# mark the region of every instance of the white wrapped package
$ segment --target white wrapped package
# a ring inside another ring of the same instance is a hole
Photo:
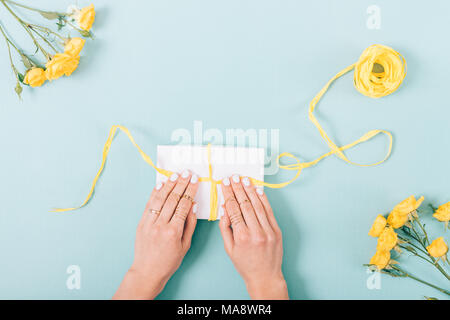
[[[211,152],[212,178],[217,181],[235,174],[242,176],[247,176],[262,181],[264,180],[264,148],[258,148],[232,147],[222,146],[210,146]],[[190,146],[181,145],[169,146],[159,145],[157,148],[157,167],[171,171],[180,173],[184,170],[187,169],[201,177],[209,177],[208,150],[207,146]],[[199,207],[197,214],[198,219],[210,219],[210,194],[211,182],[200,182],[199,188],[195,200]],[[223,195],[218,184],[218,202],[219,206],[224,203]],[[156,182],[165,182],[167,177],[157,172]],[[217,212],[219,220],[220,215]]]

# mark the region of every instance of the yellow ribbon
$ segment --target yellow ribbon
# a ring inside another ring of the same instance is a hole
[[[296,171],[295,176],[286,182],[275,184],[262,181],[249,177],[254,185],[272,188],[282,188],[297,180],[303,169],[313,166],[325,158],[335,154],[347,163],[359,166],[376,166],[387,160],[392,150],[393,138],[390,132],[383,130],[371,130],[352,143],[339,147],[328,136],[313,114],[317,104],[335,80],[354,69],[354,85],[359,92],[371,98],[379,98],[390,94],[397,90],[406,75],[406,61],[400,54],[391,48],[381,45],[372,45],[364,51],[357,62],[344,69],[334,76],[311,101],[309,109],[309,118],[319,131],[322,137],[328,144],[330,151],[310,162],[302,162],[295,156],[290,153],[281,153],[277,158],[277,164],[280,169]],[[371,164],[360,164],[350,161],[343,152],[348,149],[367,141],[382,133],[389,137],[389,145],[387,155],[381,160]],[[99,170],[93,181],[90,191],[84,202],[79,207],[60,209],[54,209],[53,212],[64,212],[78,209],[86,205],[92,197],[97,183],[102,173],[115,135],[118,129],[125,133],[145,161],[158,172],[168,177],[174,173],[157,167],[152,160],[137,144],[127,128],[120,125],[114,125],[111,129],[107,140],[104,146],[101,165]],[[211,182],[210,199],[210,214],[209,221],[217,220],[218,199],[217,186],[221,182],[213,179],[213,170],[211,160],[211,145],[208,144],[208,161],[209,177],[200,177],[199,182]],[[295,159],[295,164],[282,165],[280,161],[284,157]]]

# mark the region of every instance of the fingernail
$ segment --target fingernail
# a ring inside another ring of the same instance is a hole
[[[232,178],[235,183],[239,183],[240,182],[240,178],[239,175],[233,175]]]
[[[230,181],[229,178],[225,178],[222,180],[222,184],[226,186],[229,186],[230,185]]]
[[[174,182],[178,179],[178,174],[177,173],[173,173],[171,177],[170,178],[171,181]]]
[[[193,206],[193,213],[196,214],[198,210],[198,205],[196,202]]]
[[[256,187],[256,192],[260,195],[262,196],[264,194],[263,189],[264,188],[259,187],[257,189]]]
[[[162,182],[158,182],[156,186],[156,190],[160,190],[161,189],[163,185]]]
[[[190,182],[194,184],[198,182],[198,176],[195,174],[193,174],[191,178],[191,181]]]
[[[248,177],[244,177],[242,180],[243,184],[248,187],[249,185],[250,187],[250,181]]]
[[[182,178],[186,178],[190,175],[190,171],[188,170],[184,170],[182,173]]]

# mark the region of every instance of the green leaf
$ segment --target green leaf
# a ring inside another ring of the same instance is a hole
[[[93,36],[91,32],[89,31],[84,30],[80,29],[78,29],[79,33],[84,37],[88,38],[92,38]]]
[[[58,17],[58,22],[56,24],[58,28],[58,32],[59,31],[64,27],[65,27],[66,23],[63,17],[61,16]]]
[[[30,69],[33,68],[33,63],[31,61],[25,54],[21,53],[21,59],[26,69]]]
[[[24,79],[24,75],[20,73],[17,73],[18,78],[21,83],[23,83]]]
[[[21,86],[19,81],[18,80],[15,88],[15,91],[21,100],[21,94],[23,90],[22,86]]]
[[[50,20],[52,20],[59,19],[60,15],[56,12],[47,12],[43,11],[39,13],[42,14],[40,15],[47,19]]]

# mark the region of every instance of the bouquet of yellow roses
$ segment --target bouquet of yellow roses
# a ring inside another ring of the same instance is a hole
[[[394,277],[400,277],[413,279],[421,283],[434,288],[450,296],[450,290],[445,289],[421,279],[402,268],[399,263],[391,258],[391,253],[393,249],[399,256],[404,250],[430,264],[438,270],[447,280],[447,286],[450,282],[450,277],[446,269],[449,263],[447,258],[448,246],[443,237],[439,237],[430,242],[425,226],[420,219],[419,208],[425,198],[423,196],[417,200],[413,195],[395,206],[386,219],[383,215],[377,216],[369,232],[369,235],[378,239],[376,253],[371,259],[368,266],[372,269],[376,270]],[[448,227],[448,223],[450,219],[450,202],[437,208],[431,207],[434,212],[433,217],[445,224],[445,231]]]
[[[23,28],[30,38],[36,49],[35,54],[28,54],[17,45],[7,32],[4,25],[0,25],[0,33],[4,37],[9,55],[10,64],[14,75],[16,79],[15,91],[20,97],[22,92],[22,85],[26,85],[32,87],[38,87],[43,85],[47,81],[56,80],[64,75],[69,76],[77,69],[80,59],[80,53],[85,44],[85,38],[92,38],[93,36],[91,29],[95,19],[95,9],[93,4],[81,9],[74,7],[69,13],[42,10],[35,8],[10,0],[0,0],[2,8],[13,16],[18,23]],[[37,24],[29,22],[20,17],[16,9],[19,8],[34,12],[42,18],[56,21],[56,30]],[[64,35],[60,32],[66,25],[77,31],[82,37],[71,37],[68,35]],[[14,57],[19,58],[26,71],[21,72],[14,61]],[[38,52],[43,56],[44,61],[39,59]]]

